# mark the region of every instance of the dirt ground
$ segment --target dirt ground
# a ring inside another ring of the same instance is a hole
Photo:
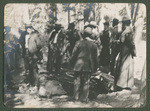
[[[46,98],[42,98],[38,96],[39,95],[30,92],[28,87],[26,87],[26,84],[21,81],[23,81],[25,77],[24,72],[25,74],[24,70],[21,71],[13,75],[13,79],[12,81],[16,84],[14,85],[19,86],[19,91],[13,91],[5,92],[4,97],[4,104],[6,107],[15,108],[109,108],[124,107],[122,108],[131,107],[141,107],[139,102],[140,100],[140,90],[141,80],[140,82],[141,77],[141,73],[142,69],[145,59],[145,53],[141,53],[140,48],[139,49],[138,47],[137,52],[139,52],[136,58],[135,59],[135,85],[133,90],[131,91],[125,90],[118,92],[114,92],[106,94],[99,94],[96,99],[92,100],[87,103],[83,103],[76,101],[78,102],[71,101],[69,96],[65,95],[58,96],[54,96],[51,98],[50,99]],[[45,65],[39,65],[39,71],[41,74],[46,73],[46,70]],[[141,42],[141,47],[145,49],[146,48],[146,44],[145,42]],[[44,59],[43,63],[47,60],[46,57],[46,55],[44,55]]]
[[[77,107],[84,108],[104,108],[102,107],[107,108],[113,107],[111,108],[118,107],[139,107],[138,100],[139,102],[140,96],[140,92],[138,87],[140,86],[140,81],[139,81],[135,79],[136,84],[137,86],[134,90],[130,91],[124,90],[119,92],[115,92],[106,94],[99,94],[96,99],[89,101],[89,103],[84,103],[71,101],[69,96],[65,95],[58,96],[54,96],[51,98],[50,99],[46,98],[42,98],[40,97],[36,94],[30,92],[29,89],[24,87],[25,88],[21,91],[23,92],[9,92],[6,94],[5,95],[5,100],[4,104],[8,107],[21,108],[79,108]],[[21,86],[26,85],[23,83],[19,85]],[[18,79],[18,83],[20,79],[19,77],[14,79]]]

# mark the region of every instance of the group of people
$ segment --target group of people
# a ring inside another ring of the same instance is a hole
[[[86,25],[84,31],[83,36],[83,40],[81,40],[77,41],[73,49],[72,55],[71,57],[71,61],[70,61],[74,71],[75,71],[74,78],[75,76],[74,87],[74,99],[86,102],[88,101],[89,89],[89,84],[91,75],[97,71],[101,66],[103,67],[108,66],[110,70],[110,74],[115,77],[114,78],[114,91],[119,91],[123,89],[130,90],[133,88],[134,84],[134,63],[133,59],[136,55],[135,47],[133,37],[133,31],[131,27],[130,28],[131,20],[124,17],[122,21],[117,20],[119,19],[114,18],[112,22],[112,27],[109,26],[109,22],[105,22],[104,25],[104,29],[101,34],[99,34],[96,38],[92,30],[97,27],[95,26],[97,25],[90,24]],[[120,21],[122,24],[122,30],[120,33],[118,30],[118,25]],[[99,55],[98,52],[99,46],[98,39],[100,39],[100,43],[102,47],[101,49],[101,53]]]
[[[33,86],[38,85],[38,71],[37,62],[42,59],[42,54],[41,50],[42,46],[41,39],[38,31],[37,31],[31,26],[29,26],[25,25],[25,30],[18,30],[19,34],[20,32],[20,36],[19,38],[12,34],[11,28],[7,27],[5,27],[5,31],[4,50],[4,76],[5,85],[7,85],[7,90],[14,90],[14,88],[15,88],[18,89],[15,87],[14,87],[14,83],[12,82],[13,78],[13,75],[20,72],[22,69],[26,71],[22,74],[24,74],[28,75],[26,80]]]
[[[47,69],[50,73],[54,72],[59,73],[62,63],[65,55],[69,58],[67,62],[71,66],[74,73],[74,91],[73,100],[79,100],[83,102],[88,102],[89,90],[89,86],[90,78],[92,74],[99,70],[100,67],[108,67],[112,76],[114,76],[115,84],[115,91],[120,90],[124,88],[131,90],[134,84],[133,72],[134,74],[134,66],[133,59],[136,55],[135,51],[135,47],[133,37],[133,31],[130,26],[131,20],[124,17],[122,21],[117,20],[119,19],[114,18],[112,22],[112,26],[110,28],[110,22],[105,21],[104,26],[104,30],[100,34],[95,34],[94,31],[97,27],[96,22],[92,21],[90,23],[86,23],[82,32],[76,29],[75,28],[75,23],[70,23],[65,31],[61,24],[56,23],[52,31],[50,32],[48,40],[48,52]],[[26,26],[25,31],[21,33],[21,37],[19,39],[19,44],[21,44],[22,50],[22,55],[24,62],[26,73],[29,73],[27,79],[31,85],[38,87],[39,84],[38,79],[38,69],[37,64],[39,60],[42,60],[42,54],[41,50],[42,48],[42,44],[39,32],[35,30],[32,26]],[[122,22],[122,31],[118,32],[118,24]]]
[[[75,28],[75,24],[74,22],[69,24],[68,29],[65,33],[65,35],[68,41],[69,45],[65,45],[65,49],[63,46],[62,48],[58,46],[55,48],[58,48],[56,55],[52,59],[52,57],[47,60],[49,61],[55,58],[56,59],[54,67],[56,71],[59,71],[62,57],[60,56],[64,54],[68,50],[70,59],[69,62],[71,67],[72,65],[72,69],[74,72],[74,94],[73,98],[76,100],[81,100],[79,101],[87,102],[88,101],[89,89],[89,84],[91,75],[100,69],[100,67],[107,67],[109,70],[109,74],[110,74],[115,77],[114,78],[115,83],[114,90],[115,91],[126,89],[131,90],[134,84],[134,80],[133,76],[134,72],[134,64],[133,59],[136,55],[134,42],[133,37],[133,31],[131,27],[130,28],[131,20],[124,17],[122,21],[117,20],[119,19],[114,18],[112,22],[112,26],[110,26],[110,22],[105,22],[104,25],[104,30],[101,32],[103,33],[95,34],[94,31],[97,27],[96,22],[92,21],[90,23],[86,22],[84,27],[84,31],[79,31]],[[58,39],[58,38],[62,38],[62,36],[58,36],[61,31],[61,24],[56,24],[56,29],[54,29],[50,35],[49,44],[50,44],[49,51],[50,52],[51,51],[53,46],[50,46],[54,43],[55,44]],[[118,31],[118,24],[122,22],[122,31]],[[52,62],[48,62],[47,66],[49,69],[52,65]],[[61,48],[63,53],[59,52],[60,50]],[[49,53],[49,57],[53,53]],[[58,60],[59,62],[56,61]]]

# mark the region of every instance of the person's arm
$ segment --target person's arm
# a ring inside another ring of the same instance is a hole
[[[97,70],[98,66],[98,58],[97,49],[97,45],[94,45],[94,47],[92,51],[92,57],[94,65],[94,74]]]
[[[136,55],[136,51],[134,42],[133,37],[132,31],[131,33],[127,33],[125,36],[125,39],[128,46],[130,50],[132,57],[135,57]]]
[[[75,61],[77,58],[77,56],[79,52],[79,42],[77,42],[73,50],[70,62],[71,65],[74,66]]]
[[[40,38],[38,33],[35,35],[36,39],[35,38],[36,44],[38,49],[41,49],[42,45],[42,42]]]

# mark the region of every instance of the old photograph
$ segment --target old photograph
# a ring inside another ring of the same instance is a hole
[[[4,12],[4,88],[4,106],[11,108],[138,108],[146,105],[146,24],[146,6],[141,3],[9,3],[5,5]]]

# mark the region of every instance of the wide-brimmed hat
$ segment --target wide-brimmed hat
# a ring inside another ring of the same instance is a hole
[[[112,23],[118,25],[119,21],[117,18],[114,18],[112,22],[114,22]]]
[[[123,17],[121,22],[125,24],[130,24],[131,23],[131,19],[128,17]]]
[[[84,34],[87,34],[92,35],[92,28],[88,27],[84,29]]]
[[[105,22],[102,24],[109,26],[109,22]]]

